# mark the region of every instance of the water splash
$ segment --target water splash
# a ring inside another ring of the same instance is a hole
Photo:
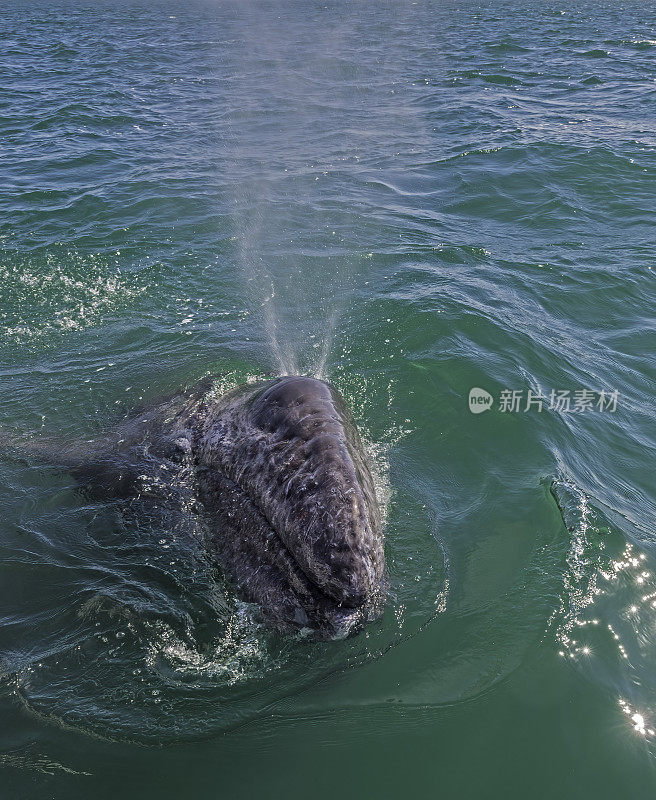
[[[178,679],[209,679],[229,686],[256,678],[279,666],[278,662],[269,656],[266,644],[266,632],[257,620],[257,610],[249,604],[237,600],[234,610],[226,622],[223,634],[210,648],[202,649],[195,643],[185,642],[171,626],[162,621],[155,622],[146,650],[145,665],[151,672],[158,673],[168,682]]]
[[[49,336],[82,329],[102,323],[107,316],[123,308],[148,290],[147,279],[140,275],[122,273],[116,258],[113,263],[105,256],[98,254],[81,254],[71,249],[64,252],[49,252],[39,255],[8,259],[5,255],[0,265],[0,282],[3,286],[3,302],[0,311],[0,344],[4,341],[11,345],[24,345],[34,341],[42,342]]]

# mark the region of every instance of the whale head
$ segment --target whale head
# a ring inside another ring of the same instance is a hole
[[[246,392],[237,393],[215,417],[205,451],[207,463],[225,477],[239,506],[231,512],[246,521],[240,535],[253,540],[251,568],[241,571],[238,580],[281,627],[309,628],[325,636],[343,636],[381,613],[386,579],[381,519],[372,478],[358,430],[346,404],[334,387],[318,379],[286,375]],[[239,571],[245,559],[233,566],[232,572]]]

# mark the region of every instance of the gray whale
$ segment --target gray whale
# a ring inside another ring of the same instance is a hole
[[[208,380],[189,391],[172,395],[134,413],[104,440],[61,448],[56,459],[93,491],[130,496],[152,494],[199,514],[205,523],[209,545],[215,557],[246,600],[257,603],[267,623],[282,631],[305,630],[326,639],[349,634],[383,613],[386,584],[382,526],[371,473],[353,417],[337,390],[319,379],[289,376],[242,385],[217,398]]]

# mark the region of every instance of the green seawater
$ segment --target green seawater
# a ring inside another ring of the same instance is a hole
[[[566,798],[643,800],[656,793],[656,360],[656,5],[652,2],[420,0],[416,2],[160,2],[7,0],[0,8],[0,756],[1,800],[173,800],[179,798]],[[384,517],[391,592],[385,616],[357,636],[327,643],[269,632],[211,562],[196,515],[168,516],[84,495],[70,475],[35,458],[13,459],[9,442],[40,437],[56,442],[93,439],[140,404],[211,374],[219,390],[256,377],[292,372],[318,375],[336,385],[352,408],[368,450]],[[475,415],[468,404],[472,388],[489,393],[493,405]]]

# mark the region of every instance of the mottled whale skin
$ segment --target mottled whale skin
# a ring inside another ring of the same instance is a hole
[[[194,509],[205,520],[211,551],[245,599],[258,604],[267,623],[280,630],[312,632],[322,638],[342,637],[381,615],[385,600],[386,574],[381,520],[371,473],[353,417],[337,390],[319,379],[287,376],[243,385],[217,398],[210,380],[135,413],[104,441],[65,454],[69,469],[86,484],[105,493],[130,495],[157,492],[163,496],[176,497],[184,509]]]

